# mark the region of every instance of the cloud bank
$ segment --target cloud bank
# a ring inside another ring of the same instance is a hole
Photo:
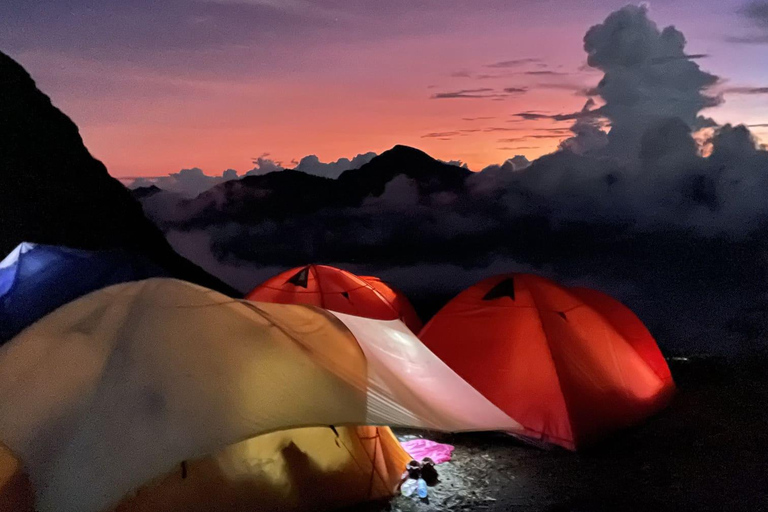
[[[311,262],[328,263],[388,278],[407,293],[426,316],[465,287],[482,278],[505,271],[534,271],[569,284],[589,285],[610,292],[636,310],[668,351],[748,352],[763,343],[768,332],[768,190],[768,152],[760,147],[747,126],[717,125],[706,116],[706,110],[724,100],[712,91],[719,78],[699,68],[700,56],[687,54],[684,35],[673,27],[659,28],[649,17],[647,6],[626,6],[588,30],[583,41],[589,65],[604,75],[589,91],[590,98],[579,112],[519,112],[517,116],[551,123],[540,136],[570,134],[556,151],[531,162],[521,155],[473,174],[456,167],[435,171],[456,178],[440,181],[421,164],[407,174],[402,150],[388,160],[393,167],[382,174],[376,159],[335,181],[294,174],[279,182],[266,175],[257,180],[222,183],[196,200],[181,201],[163,211],[156,195],[144,200],[144,206],[174,242],[185,247],[185,254],[245,290],[266,273]],[[308,168],[324,166],[315,176],[334,175],[326,165],[310,159]],[[259,171],[272,165],[266,160],[256,165]],[[427,134],[441,139],[445,133]]]

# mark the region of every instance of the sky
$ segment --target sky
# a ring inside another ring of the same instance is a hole
[[[231,0],[58,0],[54,1],[6,0],[0,3],[0,49],[19,61],[58,106],[76,122],[88,148],[117,177],[160,176],[197,166],[213,176],[232,168],[242,173],[254,167],[253,160],[262,156],[292,167],[307,154],[327,162],[372,151],[378,153],[400,143],[415,146],[440,159],[466,162],[474,171],[522,153],[531,159],[555,150],[561,140],[571,136],[570,123],[549,118],[525,119],[519,113],[550,114],[580,111],[587,99],[584,91],[596,85],[603,73],[587,67],[583,39],[587,29],[627,2],[623,0]],[[686,52],[706,71],[721,78],[711,90],[726,101],[703,113],[721,123],[746,123],[763,142],[768,142],[768,3],[739,0],[658,0],[649,3],[652,17],[660,26],[675,25],[687,38]]]

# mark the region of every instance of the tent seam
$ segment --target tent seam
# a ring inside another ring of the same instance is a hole
[[[550,356],[557,381],[558,389],[562,397],[571,437],[570,443],[576,444],[576,436],[574,433],[573,425],[568,405],[568,401],[563,390],[557,363],[554,358],[552,352],[549,342],[549,337],[539,308],[537,299],[533,289],[529,287],[532,300],[535,305],[534,309],[535,309],[543,332],[545,337],[545,345]]]

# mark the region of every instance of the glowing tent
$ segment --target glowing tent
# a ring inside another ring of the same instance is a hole
[[[198,471],[248,463],[253,437],[287,429],[321,427],[327,436],[330,425],[392,425],[451,431],[505,430],[522,433],[520,425],[474,389],[431,353],[400,321],[379,321],[302,306],[238,301],[204,288],[172,279],[151,279],[104,288],[60,307],[0,347],[0,440],[22,461],[33,485],[39,511],[94,512],[116,506],[128,493],[144,487],[137,495],[137,510],[154,500],[141,501],[141,496],[155,496],[161,504],[173,494],[174,473],[182,461],[189,461],[189,478]],[[197,481],[207,485],[218,480],[210,473]],[[307,502],[308,496],[294,496],[288,503]],[[161,486],[167,477],[165,490],[152,491],[152,481]],[[240,468],[234,474],[262,474]],[[281,452],[283,459],[301,454]]]
[[[425,345],[492,402],[521,423],[527,437],[573,449],[596,440],[608,432],[630,425],[652,414],[666,405],[675,388],[665,363],[652,339],[640,322],[629,310],[612,299],[596,292],[568,289],[541,277],[523,274],[508,274],[487,279],[462,292],[437,313],[419,334]]]
[[[138,256],[119,250],[90,251],[30,243],[22,243],[0,262],[0,346],[24,328],[56,308],[90,292],[113,284],[167,275],[160,267]]]
[[[248,294],[246,298],[250,300],[288,304],[309,304],[333,311],[374,319],[385,320],[401,319],[413,332],[418,332],[422,324],[412,307],[405,297],[375,277],[360,277],[344,270],[329,266],[313,264],[288,270],[264,282]]]

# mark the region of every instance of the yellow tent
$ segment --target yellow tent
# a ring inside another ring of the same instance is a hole
[[[328,472],[361,459],[356,455],[344,456],[329,425],[382,425],[420,427],[447,431],[490,430],[522,431],[519,424],[488,401],[425,348],[401,322],[371,320],[308,307],[239,301],[188,283],[170,279],[154,279],[108,287],[63,306],[26,329],[0,349],[0,439],[22,460],[33,485],[39,511],[96,512],[120,506],[148,511],[153,500],[173,499],[174,488],[190,488],[186,480],[223,489],[216,498],[220,507],[268,481],[279,498],[297,507],[334,506],[335,495],[353,495],[351,490],[320,493],[303,477],[295,478],[292,460],[302,452],[312,459],[304,466]],[[381,488],[390,491],[403,463],[401,454],[380,459],[397,470],[388,469]],[[338,429],[342,446],[354,446],[356,430]],[[324,456],[316,436],[329,436]],[[262,470],[266,459],[285,469]],[[363,469],[355,477],[377,475]],[[126,495],[137,490],[135,498],[125,501]],[[372,486],[368,497],[380,492]],[[188,478],[178,481],[182,469]]]
[[[388,427],[363,426],[359,427],[311,427],[268,433],[227,447],[211,455],[181,463],[172,471],[147,483],[124,497],[112,512],[165,512],[170,511],[201,512],[238,512],[245,510],[256,512],[289,512],[329,510],[389,497],[393,494],[406,464],[410,459]],[[34,495],[28,475],[24,472],[21,461],[0,444],[0,512],[32,512],[34,508]]]

